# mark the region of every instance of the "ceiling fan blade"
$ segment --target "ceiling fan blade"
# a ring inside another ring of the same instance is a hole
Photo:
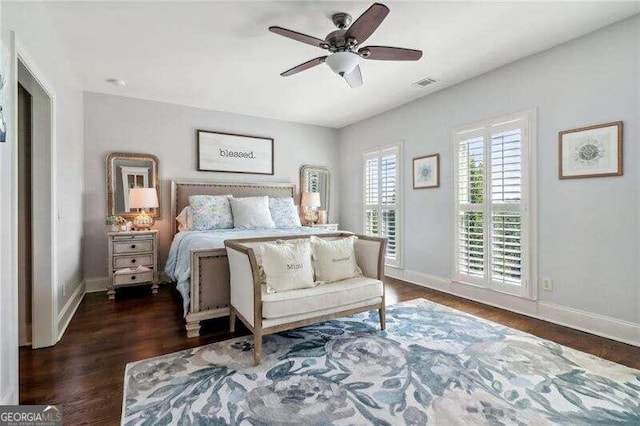
[[[419,50],[382,46],[367,46],[358,50],[358,52],[363,58],[371,60],[409,61],[418,61],[422,56],[423,52]]]
[[[357,88],[362,86],[363,85],[363,81],[361,71],[359,65],[354,68],[354,70],[344,76],[344,78],[347,82],[351,88]]]
[[[306,62],[296,66],[280,74],[284,77],[292,75],[313,67],[322,64],[328,56],[320,56],[322,57],[315,58]]]
[[[372,35],[372,34],[378,27],[386,17],[390,11],[388,7],[379,3],[374,3],[370,8],[365,11],[362,15],[355,20],[348,29],[345,35],[346,39],[352,38],[356,39],[359,44],[361,44]]]
[[[291,30],[286,29],[278,26],[272,26],[268,29],[274,33],[300,42],[318,47],[325,43],[325,41],[311,36],[307,35]]]

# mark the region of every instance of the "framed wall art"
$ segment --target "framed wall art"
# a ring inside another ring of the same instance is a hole
[[[206,171],[274,175],[274,140],[271,138],[224,133],[201,130],[197,130],[198,160],[198,171]]]
[[[413,159],[413,189],[417,189],[436,188],[440,186],[439,159],[439,154],[430,155],[416,158]]]
[[[617,176],[623,175],[623,156],[622,152],[623,122],[615,122],[568,130],[559,132],[559,179]]]

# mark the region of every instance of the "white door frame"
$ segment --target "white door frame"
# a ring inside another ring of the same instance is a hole
[[[36,139],[32,141],[32,156],[43,155],[41,159],[32,159],[33,164],[37,162],[43,169],[34,166],[32,195],[33,201],[33,249],[32,254],[33,258],[32,345],[33,349],[54,345],[58,340],[58,296],[57,292],[56,231],[57,206],[56,198],[56,93],[52,86],[24,46],[20,42],[18,37],[14,34],[15,46],[15,74],[11,84],[16,88],[18,79],[17,70],[18,62],[22,63],[50,99],[50,146],[45,149],[38,147]],[[13,149],[13,165],[12,188],[13,197],[12,204],[14,229],[17,229],[17,170],[18,164],[17,149]],[[13,113],[13,129],[17,128],[17,114]],[[17,96],[14,96],[13,111],[17,111]],[[49,185],[45,186],[37,182],[49,181]],[[12,143],[17,144],[17,136],[13,136]],[[44,170],[44,176],[37,173]],[[17,249],[17,236],[14,240]]]

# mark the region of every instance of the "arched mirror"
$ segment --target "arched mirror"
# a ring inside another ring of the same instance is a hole
[[[330,177],[331,173],[329,168],[323,166],[303,165],[300,170],[300,184],[301,192],[316,192],[320,194],[320,206],[317,210],[326,210],[328,216],[330,207]]]
[[[107,173],[107,215],[118,215],[130,219],[139,214],[137,209],[129,206],[129,190],[132,188],[155,188],[159,193],[158,160],[156,156],[148,154],[124,153],[113,153],[108,156],[106,163]],[[160,214],[159,208],[150,208],[148,215],[154,218],[159,218]]]

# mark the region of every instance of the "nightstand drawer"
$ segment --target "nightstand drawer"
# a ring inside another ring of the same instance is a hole
[[[136,255],[126,256],[113,256],[113,268],[119,269],[124,268],[133,267],[138,265],[149,266],[153,266],[154,264],[153,256],[152,252],[147,254]]]
[[[139,273],[114,274],[114,286],[122,285],[126,285],[138,283],[147,283],[153,281],[153,271],[146,271]]]
[[[153,240],[149,239],[143,240],[134,240],[127,242],[113,242],[113,250],[114,254],[136,253],[153,251]]]

